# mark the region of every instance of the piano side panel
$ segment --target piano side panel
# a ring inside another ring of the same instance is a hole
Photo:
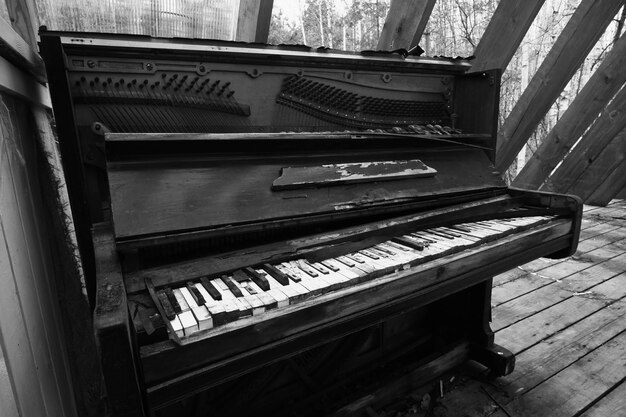
[[[132,328],[128,314],[127,300],[122,275],[110,225],[104,224],[94,225],[93,239],[96,257],[96,303],[94,313],[94,330],[107,391],[108,402],[112,413],[117,417],[143,416],[143,396],[132,339]]]

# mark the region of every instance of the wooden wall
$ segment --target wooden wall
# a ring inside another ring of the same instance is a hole
[[[101,395],[98,377],[92,382],[98,362],[94,355],[92,334],[88,325],[90,314],[73,245],[75,241],[68,218],[67,196],[50,117],[50,100],[43,82],[43,65],[36,51],[33,2],[29,0],[0,0],[0,416],[71,416],[92,414],[90,405],[97,404]]]

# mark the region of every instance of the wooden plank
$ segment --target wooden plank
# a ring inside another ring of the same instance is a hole
[[[506,171],[534,130],[602,34],[623,3],[623,0],[583,0],[579,5],[504,123],[498,135],[498,145],[496,167],[499,171]],[[597,85],[597,93],[590,83],[586,93],[579,93],[576,100],[580,99],[588,109],[577,113],[584,120],[578,120],[572,116],[574,126],[587,127],[603,106],[601,103],[594,111],[594,100],[602,100],[615,94],[616,88],[611,95],[605,92],[613,87],[615,78],[626,77],[621,70],[622,66],[613,67],[603,63],[597,72],[602,75],[607,69],[607,81]],[[581,116],[594,113],[590,121]],[[543,141],[544,143],[556,140],[554,136]],[[557,136],[566,139],[568,135],[563,132]],[[563,122],[565,115],[559,121],[563,127],[568,126]],[[561,131],[553,129],[554,135]],[[625,62],[623,57],[617,61]],[[620,43],[620,50],[625,47]],[[521,182],[514,185],[520,187]],[[598,79],[604,76],[598,75]]]
[[[525,289],[526,293],[520,297],[513,291],[518,286],[524,286],[524,282],[517,284],[505,284],[505,288],[495,294],[502,298],[495,301],[502,302],[498,307],[498,312],[493,323],[493,329],[497,331],[517,322],[576,294],[588,291],[593,287],[612,278],[626,269],[626,256],[621,249],[602,248],[589,253],[584,261],[566,262],[549,268],[536,275],[538,279],[526,281]],[[604,261],[594,265],[592,259],[598,259],[609,258]]]
[[[611,390],[606,396],[602,398],[593,406],[582,414],[581,417],[600,417],[613,416],[626,415],[626,381],[622,381],[618,385]]]
[[[268,35],[272,12],[273,4],[273,0],[240,0],[236,36],[236,41],[266,43]]]
[[[8,93],[20,97],[35,105],[51,108],[51,102],[49,94],[46,88],[40,84],[34,79],[8,61],[4,58],[0,57],[0,91]]]
[[[470,72],[479,72],[498,68],[504,70],[517,50],[530,26],[546,0],[529,0],[521,2],[516,0],[501,0],[484,33],[474,53],[476,58],[472,61],[472,67]]]
[[[602,205],[606,205],[626,184],[626,163],[623,158],[621,164],[612,171],[602,184],[598,186],[592,194],[587,197],[585,201],[589,204]],[[623,153],[623,145],[621,149]]]
[[[623,332],[575,362],[522,396],[515,402],[507,405],[508,410],[515,412],[522,412],[526,415],[544,415],[548,409],[550,417],[569,417],[577,415],[615,385],[626,378],[626,332]],[[574,386],[577,393],[571,392]]]
[[[531,390],[542,382],[608,341],[626,329],[626,299],[621,299],[615,303],[600,310],[567,327],[516,355],[516,371],[506,379],[507,392],[519,394]]]
[[[587,162],[588,164],[571,185],[568,190],[568,194],[574,194],[585,200],[589,199],[592,194],[599,195],[601,199],[603,195],[598,193],[598,190],[613,173],[617,169],[621,166],[626,156],[626,128],[622,133],[617,136],[603,149],[599,155],[591,161]],[[611,188],[619,190],[623,185],[620,178],[616,178],[617,184],[611,184]],[[606,196],[604,199],[604,204],[608,203],[613,196]],[[603,215],[602,210],[596,215]]]
[[[437,0],[416,0],[412,1],[400,0],[392,0],[377,46],[377,50],[394,50],[402,48],[408,50],[418,45],[436,1]]]
[[[610,305],[626,296],[626,285],[624,285],[626,274],[623,273],[587,290],[593,293],[574,296],[569,293],[569,298],[555,303],[549,307],[532,315],[497,332],[496,337],[497,343],[504,345],[514,353],[522,351],[584,318]],[[496,308],[494,312],[494,319],[498,321],[500,308]]]
[[[9,22],[0,17],[0,55],[16,66],[29,72],[38,82],[43,83],[46,81],[45,70],[43,61],[35,49],[34,49],[12,28]]]
[[[37,19],[35,14],[36,10],[32,2],[23,0],[6,0],[7,7],[12,27],[30,46],[34,48],[36,47],[37,37],[35,32]]]
[[[606,107],[602,111],[600,115],[586,132],[575,146],[556,169],[541,188],[542,190],[563,193],[568,193],[575,185],[586,170],[591,168],[607,146],[617,142],[612,151],[620,152],[623,159],[626,140],[626,87],[623,87]]]
[[[534,189],[539,188],[560,161],[574,146],[576,142],[596,118],[605,105],[609,102],[622,87],[626,81],[626,74],[623,70],[626,65],[626,35],[622,35],[564,113],[513,182],[516,187]],[[623,129],[613,129],[609,123],[605,126],[603,120],[585,142],[588,143],[596,140],[597,132],[606,129],[619,131]],[[623,107],[622,101],[624,97],[620,96],[617,103],[611,106],[614,111]],[[617,113],[618,121],[624,116]]]
[[[139,378],[135,362],[129,330],[130,323],[125,290],[122,277],[121,266],[118,258],[110,225],[106,224],[96,224],[93,233],[94,248],[96,255],[96,267],[97,279],[96,302],[94,312],[94,328],[102,365],[103,376],[107,390],[108,403],[113,414],[120,417],[140,416],[144,415],[142,394],[139,387]]]

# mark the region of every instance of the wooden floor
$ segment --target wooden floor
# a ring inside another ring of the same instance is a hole
[[[392,411],[387,407],[370,412],[380,416],[402,415],[466,417],[547,416],[626,417],[626,200],[615,200],[605,208],[585,206],[580,242],[577,253],[569,258],[560,260],[538,259],[494,278],[492,327],[496,332],[496,342],[516,354],[516,369],[510,376],[496,379],[477,366],[467,366],[443,377],[432,386],[426,399],[418,392],[413,395],[413,403],[406,400]]]

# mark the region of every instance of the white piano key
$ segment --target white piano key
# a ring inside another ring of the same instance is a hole
[[[177,315],[174,319],[170,320],[170,323],[174,331],[179,338],[184,337],[184,332],[183,327]]]
[[[296,265],[291,262],[285,262],[280,266],[283,268],[283,272],[289,276],[294,276],[300,279],[299,283],[305,288],[307,289],[310,295],[316,295],[321,293],[326,288],[327,284],[321,280],[317,280],[304,272]]]
[[[365,275],[365,273],[355,268],[351,268],[342,263],[335,259],[331,258],[324,261],[326,263],[338,270],[334,271],[344,276],[347,280],[350,285],[354,284],[359,282],[361,277]]]
[[[314,263],[309,263],[311,266],[323,274],[322,277],[329,283],[332,290],[342,288],[348,285],[349,281],[346,277],[338,273],[333,271],[329,268],[320,263],[316,262]]]
[[[296,290],[301,296],[302,299],[310,295],[309,289],[300,284],[301,277],[297,277],[298,281],[295,281],[294,278],[297,274],[290,274],[288,269],[282,264],[274,265],[274,266],[287,276],[288,276],[290,281],[288,286]]]
[[[310,274],[309,278],[312,278],[312,281],[320,284],[323,291],[325,292],[331,289],[335,284],[325,276],[325,274],[319,272],[313,268],[309,265],[305,259],[299,259],[292,261],[292,265],[296,266],[301,270],[308,274],[306,270],[307,269],[313,270],[316,274],[314,277]]]
[[[238,297],[233,293],[225,282],[220,278],[215,279],[215,286],[222,296],[223,300],[227,300],[227,302],[232,304],[236,306],[239,312],[239,316],[242,317],[253,315],[253,308],[249,301],[244,297]],[[232,279],[236,286],[237,284],[236,280]]]
[[[227,321],[226,316],[226,311],[224,307],[221,302],[213,299],[208,292],[201,283],[194,283],[196,287],[202,295],[205,300],[205,306],[209,312],[212,316],[214,321],[214,326],[223,324]]]
[[[239,282],[235,281],[244,295],[244,297],[248,302],[252,308],[252,312],[253,316],[259,315],[265,312],[266,308],[264,302],[259,298],[257,294],[252,292],[254,290],[248,286],[248,280],[244,283]]]
[[[270,285],[270,290],[264,292],[270,295],[274,299],[275,299],[277,304],[277,308],[281,308],[289,305],[289,297],[285,293],[281,291],[281,285],[274,279],[264,270],[255,268],[255,271],[261,275],[267,280]]]
[[[257,297],[263,302],[266,310],[270,310],[276,308],[277,308],[278,302],[268,291],[265,291],[261,288],[253,281],[246,281],[244,285],[248,286],[248,287],[253,289],[256,293]]]
[[[289,304],[293,304],[299,300],[302,299],[306,292],[303,293],[299,292],[297,288],[295,288],[291,285],[283,285],[278,282],[274,277],[268,274],[267,279],[270,284],[270,287],[275,291],[281,291],[288,299]]]
[[[234,296],[230,291],[225,291],[221,288],[224,283],[219,278],[215,278],[210,281],[211,283],[222,296],[222,300],[217,301],[224,307],[229,321],[237,320],[240,316],[240,308],[238,304],[233,300]]]
[[[184,298],[180,289],[173,289],[173,292],[179,305],[181,309],[181,313],[177,315],[182,325],[185,335],[188,336],[198,331],[198,324],[191,311],[189,306]]]
[[[206,306],[202,305],[198,305],[189,291],[188,288],[181,288],[180,290],[182,294],[190,308],[198,324],[198,330],[204,330],[209,329],[213,327],[213,320],[211,315]]]

